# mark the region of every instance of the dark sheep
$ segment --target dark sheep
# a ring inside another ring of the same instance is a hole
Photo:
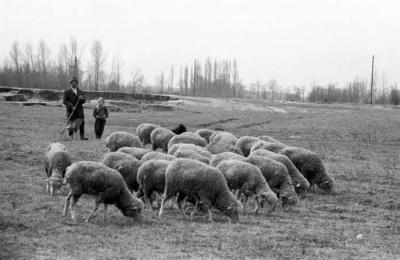
[[[181,124],[180,124],[175,128],[171,129],[171,131],[175,133],[177,135],[179,135],[187,131],[187,129],[185,125]]]

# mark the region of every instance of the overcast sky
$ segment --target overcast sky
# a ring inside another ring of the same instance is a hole
[[[314,81],[321,84],[332,82],[343,84],[353,79],[357,76],[366,78],[370,76],[372,54],[375,55],[376,67],[380,74],[384,73],[388,83],[400,82],[400,1],[396,0],[373,1],[369,0],[263,0],[257,1],[219,0],[179,0],[105,1],[101,0],[91,1],[60,0],[34,1],[0,0],[0,61],[8,56],[13,41],[18,41],[23,46],[27,41],[36,44],[43,38],[50,46],[54,58],[61,44],[69,42],[70,37],[75,37],[88,55],[94,39],[100,39],[110,58],[117,53],[124,62],[125,80],[130,72],[140,67],[148,83],[153,83],[155,77],[163,70],[168,73],[170,65],[174,65],[177,74],[180,65],[192,63],[193,59],[204,61],[207,57],[216,58],[236,58],[239,65],[240,76],[246,84],[257,80],[266,81],[274,77],[282,85],[309,85]]]

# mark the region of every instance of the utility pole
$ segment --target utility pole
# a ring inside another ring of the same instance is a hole
[[[372,105],[373,101],[373,85],[374,69],[374,54],[372,57],[372,65],[371,80],[371,87],[370,85],[371,91],[370,102]]]

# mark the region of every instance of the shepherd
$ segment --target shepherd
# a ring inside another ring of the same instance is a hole
[[[81,89],[78,88],[79,80],[75,77],[73,77],[70,82],[71,88],[64,91],[63,103],[66,107],[67,120],[69,119],[67,128],[69,132],[69,136],[73,137],[74,132],[76,133],[79,127],[80,140],[89,140],[85,137],[84,132],[85,132],[84,127],[85,122],[84,121],[84,113],[83,104],[86,100],[83,93]]]

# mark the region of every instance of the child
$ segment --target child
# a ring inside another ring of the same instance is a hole
[[[96,138],[99,139],[100,139],[103,133],[106,121],[106,118],[108,118],[108,110],[106,106],[104,106],[104,100],[101,96],[98,100],[98,106],[96,106],[93,112],[93,116],[96,118],[95,123],[95,130]]]

